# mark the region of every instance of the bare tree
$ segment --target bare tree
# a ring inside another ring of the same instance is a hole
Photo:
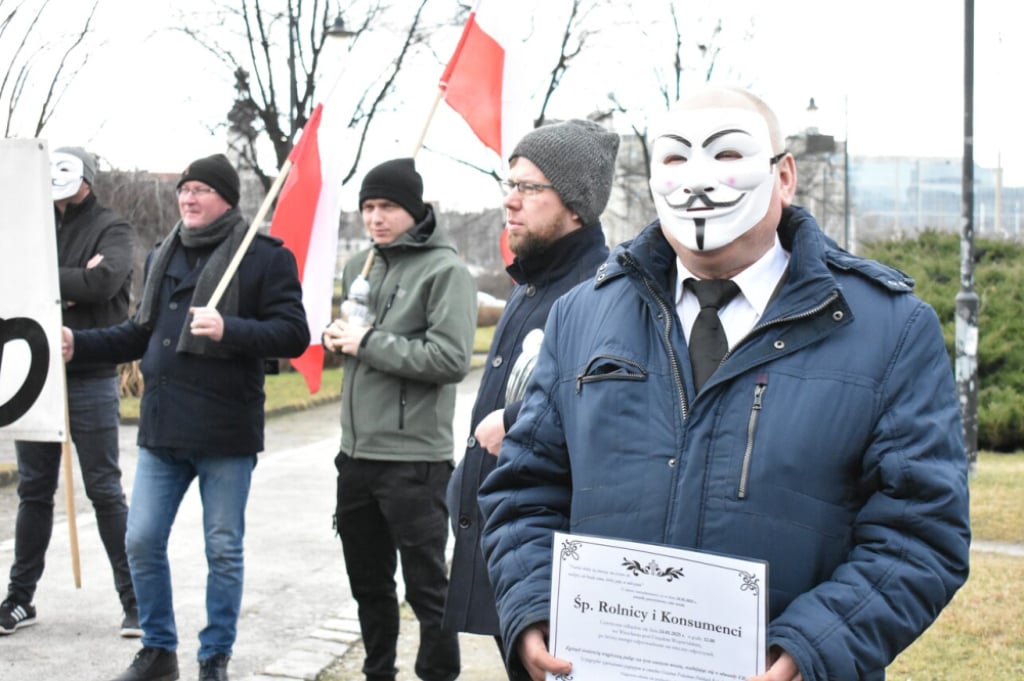
[[[32,137],[39,137],[52,116],[69,85],[85,65],[89,56],[84,46],[92,30],[92,24],[99,0],[94,0],[84,20],[69,34],[41,40],[46,24],[40,24],[51,0],[33,3],[26,0],[14,3],[0,0],[0,54],[9,60],[0,80],[0,100],[3,104],[4,138],[20,132],[16,123],[18,113],[31,109],[35,112],[28,115],[35,119],[30,133]],[[45,88],[41,93],[37,88],[43,83]]]
[[[581,0],[572,0],[570,11],[562,32],[559,54],[550,73],[539,111],[534,123],[535,128],[544,124],[547,109],[553,95],[558,88],[573,59],[579,56],[584,49],[588,39],[592,34],[592,30],[587,27],[587,18],[595,6],[591,1],[586,3]]]
[[[232,144],[241,168],[252,169],[267,189],[290,151],[298,133],[306,123],[319,96],[318,83],[331,30],[341,14],[334,3],[317,0],[238,0],[218,4],[224,26],[234,30],[234,34],[214,28],[192,28],[187,25],[180,29],[194,39],[231,70],[237,98],[229,117],[233,135]],[[400,47],[365,89],[345,101],[352,108],[347,123],[348,128],[357,132],[358,143],[343,181],[348,182],[355,174],[375,116],[380,113],[408,59],[423,41],[427,31],[422,16],[428,0],[420,0],[414,14],[402,13],[403,23],[397,32],[404,36]],[[378,1],[353,2],[347,4],[346,17],[360,17],[349,29],[347,48],[350,54],[359,42],[373,30],[399,14],[390,10],[389,4]],[[274,153],[272,169],[258,155],[260,140],[269,141]]]

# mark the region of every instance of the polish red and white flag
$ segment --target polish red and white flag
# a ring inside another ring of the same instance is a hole
[[[310,329],[310,345],[303,355],[290,361],[292,366],[303,375],[311,394],[317,392],[321,384],[324,356],[320,339],[322,330],[330,323],[337,257],[339,222],[341,209],[342,159],[339,150],[344,149],[343,126],[332,124],[325,116],[325,106],[322,102],[315,108],[289,156],[290,171],[279,195],[269,234],[282,239],[287,247],[295,254],[303,291],[303,301]]]
[[[522,60],[515,56],[521,44],[512,34],[516,25],[507,14],[510,4],[492,0],[479,0],[470,15],[456,49],[440,79],[440,84],[446,103],[462,116],[481,142],[498,154],[504,164],[517,141],[532,127],[525,109],[528,97]],[[512,255],[507,246],[504,229],[501,238],[502,255],[506,263],[511,263]]]

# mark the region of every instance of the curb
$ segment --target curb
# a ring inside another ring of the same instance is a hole
[[[357,607],[354,601],[350,601],[342,611],[334,617],[317,624],[315,629],[303,638],[294,641],[277,661],[270,664],[261,672],[245,677],[242,681],[284,681],[301,680],[306,681],[318,678],[321,673],[345,655],[361,641],[360,627],[357,615]]]

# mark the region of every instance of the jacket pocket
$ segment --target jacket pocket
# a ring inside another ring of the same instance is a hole
[[[580,394],[584,384],[609,380],[647,381],[647,371],[643,366],[629,359],[610,355],[599,355],[590,359],[576,379],[576,393]]]
[[[758,381],[754,388],[753,400],[748,418],[745,446],[741,466],[737,495],[738,499],[745,499],[747,494],[751,461],[759,416],[762,409],[764,396],[767,386],[767,376],[762,374],[758,377]]]

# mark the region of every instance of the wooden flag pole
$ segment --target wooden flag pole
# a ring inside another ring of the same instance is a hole
[[[412,157],[414,158],[422,148],[424,144],[427,132],[440,103],[444,96],[444,90],[439,89],[422,130],[412,153]]]
[[[283,186],[292,166],[291,160],[286,160],[280,169],[278,175],[267,194],[261,206],[233,257],[229,263],[223,275],[206,306],[215,308],[227,288],[250,244],[258,231],[270,208]]]
[[[70,425],[66,373],[64,377],[65,387],[64,391],[65,437],[62,443],[62,463],[64,474],[65,498],[66,511],[69,531],[69,542],[73,577],[76,588],[82,588],[81,571],[77,529],[76,513],[74,491],[74,479],[72,466]]]

